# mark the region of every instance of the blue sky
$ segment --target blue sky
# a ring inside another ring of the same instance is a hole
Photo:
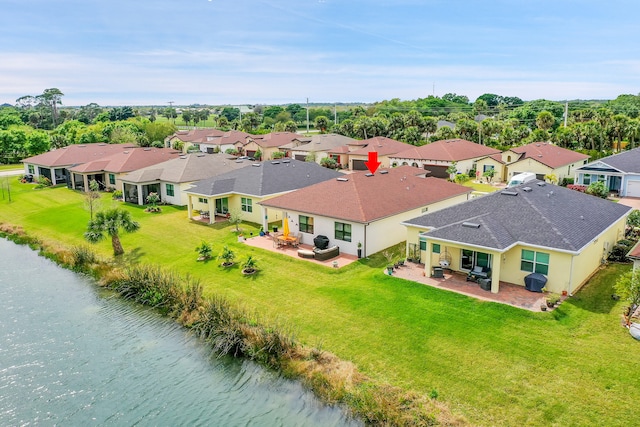
[[[281,104],[315,102],[370,102],[395,98],[406,100],[449,93],[468,96],[471,101],[485,93],[519,97],[525,100],[612,99],[621,94],[640,94],[640,4],[635,0],[526,0],[421,0],[0,0],[0,103],[14,103],[19,96],[40,94],[45,88],[58,87],[64,94],[63,105],[168,105],[169,100],[177,104]]]

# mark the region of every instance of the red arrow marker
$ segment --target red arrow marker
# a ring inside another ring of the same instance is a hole
[[[381,164],[382,163],[378,161],[378,153],[374,151],[370,151],[369,153],[368,151],[368,160],[365,164],[371,173],[374,174],[377,169]]]

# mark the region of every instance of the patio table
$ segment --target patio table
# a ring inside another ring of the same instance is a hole
[[[297,237],[289,236],[285,236],[281,235],[283,236],[278,236],[277,238],[281,243],[289,245],[293,244],[297,239],[295,238]]]

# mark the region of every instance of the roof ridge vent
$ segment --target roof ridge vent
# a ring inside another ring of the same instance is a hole
[[[282,163],[290,163],[290,159],[284,159],[286,160],[282,160]]]
[[[508,191],[504,190],[506,191],[501,191],[501,194],[511,196],[517,196],[518,194],[518,192],[512,191]]]
[[[280,164],[280,161],[273,161],[270,163],[275,165],[276,164]]]
[[[372,173],[365,173],[366,178],[367,177],[371,177],[375,175]]]
[[[467,222],[463,222],[462,225],[464,227],[470,228],[474,228],[476,229],[480,228],[480,224],[479,223]]]
[[[546,183],[542,181],[541,181],[537,183],[538,186],[543,187],[547,184]]]
[[[381,169],[380,174],[387,174],[390,172],[387,170],[382,170]]]
[[[344,182],[348,181],[348,178],[339,177],[335,179],[338,181]]]
[[[252,166],[255,167],[259,167],[262,165],[259,163],[253,163]]]
[[[530,187],[525,187],[524,186],[523,191],[527,192],[531,192],[532,190],[532,188]]]

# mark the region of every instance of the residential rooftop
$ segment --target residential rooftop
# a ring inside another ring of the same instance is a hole
[[[472,192],[470,188],[432,177],[424,177],[425,173],[409,166],[403,166],[395,168],[380,170],[373,174],[366,172],[358,172],[343,176],[260,202],[264,206],[341,219],[354,222],[365,223],[426,206],[430,204],[463,194]]]
[[[411,146],[405,150],[392,155],[391,157],[405,159],[415,159],[441,161],[446,161],[450,162],[489,156],[500,153],[499,150],[462,139],[451,139],[436,141],[419,147]]]
[[[512,148],[509,150],[521,155],[518,160],[528,159],[527,158],[535,160],[553,169],[566,165],[581,161],[587,160],[590,156],[580,153],[545,142],[535,142],[527,145]]]
[[[474,246],[503,251],[518,243],[551,248],[575,253],[588,244],[611,225],[631,211],[630,207],[580,192],[534,180],[522,185],[495,192],[445,209],[409,220],[405,224],[425,229],[427,236],[453,241],[463,241]]]
[[[92,143],[93,144],[75,144],[60,148],[55,149],[38,155],[23,159],[22,162],[52,167],[59,167],[76,165],[100,159],[115,153],[122,152],[137,147],[137,145],[129,143],[123,144]]]
[[[189,193],[206,196],[234,193],[258,196],[263,196],[287,192],[328,180],[343,176],[340,172],[325,168],[313,162],[306,162],[293,159],[284,159],[259,162],[252,162],[250,166],[196,182],[188,191]]]
[[[140,183],[158,181],[162,181],[175,183],[192,182],[197,181],[251,165],[248,160],[237,162],[235,157],[223,153],[215,154],[193,153],[180,156],[167,161],[133,171],[123,176],[121,180],[133,183]]]

